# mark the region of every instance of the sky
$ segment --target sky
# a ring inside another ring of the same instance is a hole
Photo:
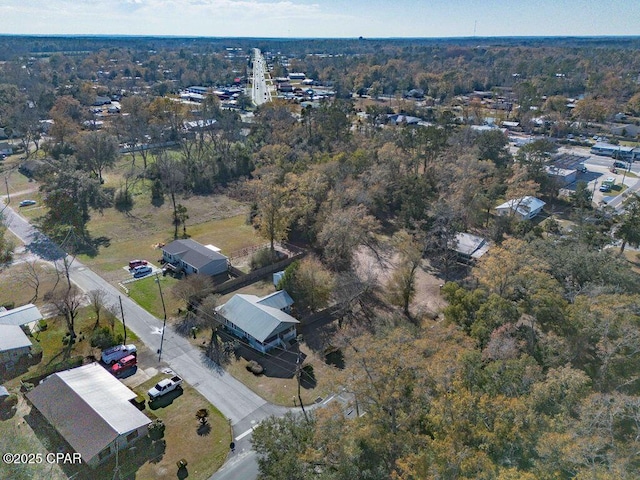
[[[0,34],[40,34],[143,35],[215,37],[303,37],[341,38],[434,37],[562,36],[640,35],[640,0],[634,0],[0,0]]]

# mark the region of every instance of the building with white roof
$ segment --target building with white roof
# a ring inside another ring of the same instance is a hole
[[[151,420],[129,401],[138,396],[96,362],[79,367],[52,374],[26,395],[32,404],[61,435],[74,450],[81,455],[84,462],[91,466],[96,466],[114,454],[118,450],[122,450],[147,434]]]
[[[524,197],[510,200],[496,207],[498,215],[503,216],[508,215],[515,216],[522,220],[532,219],[541,212],[546,203],[538,198],[530,196],[526,196]]]
[[[466,263],[472,262],[477,260],[487,252],[489,248],[489,244],[484,238],[471,234],[462,232],[457,234],[453,242],[451,249],[457,253],[460,260]]]

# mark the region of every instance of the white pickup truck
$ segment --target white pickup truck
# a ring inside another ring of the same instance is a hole
[[[164,379],[159,382],[152,388],[148,392],[151,401],[179,388],[181,388],[182,378],[176,375],[170,378]]]

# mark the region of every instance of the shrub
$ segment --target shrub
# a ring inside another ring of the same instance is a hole
[[[149,425],[149,436],[153,441],[161,439],[164,435],[165,429],[165,425],[161,419],[157,419]]]
[[[43,319],[41,319],[38,323],[38,327],[40,331],[46,331],[48,327],[48,323]]]
[[[114,336],[114,335],[109,328],[105,326],[97,329],[92,334],[90,343],[92,347],[96,347],[103,350],[110,347],[118,344],[118,337]]]
[[[255,252],[252,257],[250,262],[251,270],[256,270],[272,264],[278,260],[276,253],[272,251],[268,248],[264,248]]]
[[[250,360],[246,366],[246,369],[255,375],[259,375],[263,373],[264,371],[264,367],[254,360]]]
[[[16,394],[11,394],[5,398],[2,404],[2,408],[6,410],[9,410],[17,405],[18,401],[18,398]]]

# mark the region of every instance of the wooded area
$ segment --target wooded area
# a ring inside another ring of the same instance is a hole
[[[188,210],[179,202],[187,196],[222,193],[251,205],[248,220],[271,245],[285,240],[306,247],[313,255],[288,267],[283,282],[305,314],[338,304],[340,323],[329,343],[343,354],[347,364],[335,381],[353,396],[359,416],[347,419],[342,409],[320,409],[308,419],[292,416],[265,421],[253,434],[264,479],[565,479],[633,479],[640,470],[640,276],[621,252],[640,245],[640,197],[632,194],[623,213],[594,204],[585,183],[567,198],[544,169],[566,135],[585,135],[620,111],[635,119],[640,113],[640,39],[310,40],[306,41],[138,38],[0,38],[0,126],[15,145],[21,142],[23,161],[37,161],[36,177],[47,208],[39,223],[46,232],[59,242],[73,234],[79,250],[99,255],[99,248],[86,227],[92,216],[112,207],[127,215],[143,190],[155,206],[170,201],[175,238],[187,232]],[[196,105],[178,102],[178,92],[191,85],[227,86],[248,75],[251,45],[270,53],[274,77],[298,70],[335,92],[335,97],[307,106],[281,98],[246,112],[222,107],[215,95]],[[495,214],[495,207],[505,200],[539,196],[571,226],[563,229],[553,216],[543,223]],[[443,281],[444,311],[417,314],[411,307],[416,295],[416,272],[424,267]],[[472,266],[460,265],[453,248],[457,234],[470,232],[491,240],[491,250]],[[520,123],[523,131],[541,136],[513,154],[502,130],[475,130],[489,116]],[[359,251],[378,256],[387,248],[396,254],[400,264],[387,284],[370,272],[363,274]],[[90,110],[98,96],[118,97],[122,109],[98,126]],[[126,155],[127,163],[119,188],[104,188],[103,179]],[[471,98],[480,91],[503,97],[505,109],[493,108]],[[392,124],[390,113],[418,116],[424,125]],[[46,133],[41,120],[54,120]],[[189,131],[184,122],[202,122]]]

